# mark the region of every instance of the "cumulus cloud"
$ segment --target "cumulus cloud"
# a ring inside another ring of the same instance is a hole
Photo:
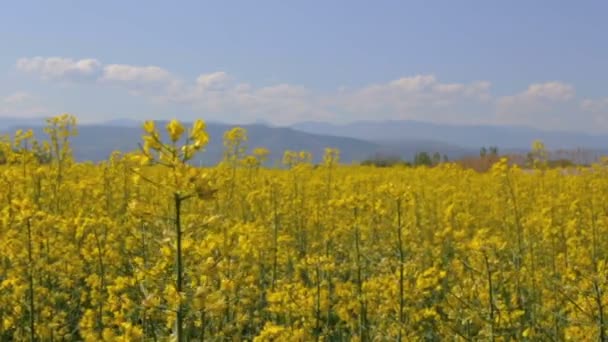
[[[491,97],[489,92],[491,87],[491,83],[484,81],[477,81],[469,83],[448,83],[440,82],[435,75],[418,75],[396,79],[386,83],[370,85],[359,89],[341,91],[335,98],[334,106],[337,110],[346,112],[352,119],[360,119],[367,116],[371,113],[382,119],[410,119],[456,121],[457,112],[468,106],[479,107],[485,107]]]
[[[101,81],[122,82],[147,83],[157,83],[170,81],[174,78],[171,73],[157,66],[137,66],[121,64],[113,64],[104,66]]]
[[[598,99],[586,99],[581,102],[581,108],[588,111],[595,112],[603,112],[608,114],[608,97],[604,98]]]
[[[161,100],[166,102],[184,104],[196,110],[218,117],[222,117],[228,114],[235,120],[250,121],[265,117],[271,117],[275,123],[290,123],[308,115],[312,118],[320,118],[319,115],[328,112],[320,107],[318,99],[306,88],[299,86],[287,84],[283,84],[261,87],[256,87],[248,83],[234,81],[233,77],[223,72],[208,73],[198,76],[194,84],[181,84]]]
[[[9,105],[14,105],[23,103],[27,102],[33,98],[33,96],[32,95],[28,93],[23,91],[19,91],[9,95],[2,99],[2,103]]]
[[[585,99],[581,102],[580,107],[583,111],[592,116],[594,122],[595,122],[599,129],[604,129],[608,128],[608,97],[597,99]]]
[[[17,70],[36,75],[45,80],[52,81],[66,81],[93,82],[125,86],[141,92],[142,88],[149,86],[158,88],[168,87],[177,82],[177,77],[172,74],[168,71],[158,66],[142,66],[122,64],[112,64],[104,65],[96,59],[77,59],[57,57],[34,57],[30,58],[21,58],[17,61],[16,66]]]
[[[395,80],[389,83],[388,86],[391,88],[400,90],[406,92],[413,92],[420,91],[428,87],[437,83],[436,77],[433,75],[418,75],[411,77],[406,77]],[[382,86],[378,87],[382,89]]]
[[[34,57],[32,58],[21,58],[17,61],[16,66],[18,70],[29,73],[38,75],[44,79],[51,80],[68,80],[70,81],[95,79],[99,75],[101,64],[97,59],[85,59],[75,60],[70,58],[52,57]]]
[[[245,119],[252,120],[263,116],[270,117],[277,123],[288,123],[300,120],[354,120],[367,117],[372,113],[380,118],[400,118],[423,119],[435,119],[449,115],[447,107],[464,105],[465,102],[488,102],[490,83],[481,81],[464,84],[441,83],[434,75],[418,75],[352,90],[344,89],[328,94],[321,94],[301,86],[290,84],[280,84],[262,87],[256,87],[250,84],[241,82],[232,82],[233,78],[223,72],[199,75],[195,86],[166,99],[173,101],[192,104],[194,108],[211,113],[240,113]]]
[[[228,74],[222,71],[218,71],[220,72],[215,72],[207,74],[202,74],[198,76],[196,80],[196,84],[201,90],[206,91],[218,91],[226,89],[227,86],[231,79]]]
[[[177,91],[181,82],[178,78],[170,72],[158,66],[141,66],[121,64],[111,64],[103,67],[103,72],[98,81],[102,83],[125,88],[133,95],[142,95],[157,99],[172,91]]]
[[[19,91],[0,98],[0,116],[21,117],[32,117],[43,116],[49,114],[49,109],[39,104],[38,101],[34,96],[27,92]]]
[[[574,87],[564,82],[554,81],[535,83],[516,94],[498,97],[491,93],[492,84],[484,80],[464,82],[451,82],[445,81],[432,74],[413,75],[355,88],[342,87],[330,92],[321,92],[297,85],[285,83],[260,86],[240,80],[224,71],[207,72],[186,80],[161,67],[152,65],[104,64],[95,59],[77,59],[54,57],[20,58],[17,62],[17,70],[38,75],[49,81],[76,80],[95,82],[99,86],[121,87],[131,94],[144,97],[167,108],[177,108],[199,112],[210,118],[227,121],[252,121],[263,118],[278,124],[287,124],[303,120],[318,120],[339,122],[367,119],[406,119],[452,123],[521,124],[554,128],[589,127],[604,121],[608,127],[608,98],[578,101]],[[16,93],[4,100],[5,104],[27,100],[26,94]]]
[[[533,99],[541,99],[553,101],[565,101],[569,100],[573,98],[575,94],[574,87],[568,84],[563,83],[555,81],[553,82],[549,82],[538,84],[534,84],[530,85],[526,91],[522,95],[525,97]]]
[[[466,83],[453,83],[441,82],[435,75],[427,74],[405,77],[356,89],[344,89],[322,94],[294,84],[277,84],[260,87],[240,81],[223,71],[201,74],[192,81],[185,80],[158,66],[144,66],[121,64],[104,64],[94,59],[75,60],[70,58],[48,57],[34,57],[18,59],[17,68],[22,71],[37,74],[48,80],[71,80],[78,79],[92,81],[104,85],[121,86],[134,95],[145,96],[158,103],[181,104],[219,117],[229,114],[242,120],[255,120],[261,117],[271,117],[276,123],[287,123],[304,119],[309,120],[313,119],[334,121],[367,118],[372,114],[380,118],[400,118],[437,120],[446,119],[458,120],[458,112],[468,106],[486,106],[489,98],[490,83],[485,81]]]
[[[571,100],[575,95],[574,87],[568,84],[556,81],[543,83],[531,84],[525,91],[515,95],[502,97],[498,101],[499,111],[504,113],[511,112],[522,112],[545,111],[551,109],[553,105]]]
[[[546,128],[556,128],[581,123],[572,120],[572,114],[576,106],[574,102],[576,93],[573,86],[559,81],[553,81],[549,82],[532,84],[524,91],[515,95],[499,97],[496,102],[497,123],[534,125],[538,126],[540,122]]]

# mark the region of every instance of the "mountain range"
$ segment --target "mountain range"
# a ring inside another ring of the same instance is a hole
[[[309,133],[349,137],[379,142],[398,142],[406,140],[427,140],[438,141],[467,148],[478,149],[483,146],[496,146],[504,150],[510,150],[529,149],[533,140],[540,139],[549,149],[574,149],[578,148],[593,149],[608,149],[608,135],[599,135],[577,132],[544,130],[523,126],[462,125],[442,124],[405,120],[403,121],[359,121],[346,124],[338,125],[321,122],[304,122],[293,125],[292,128]]]
[[[497,146],[502,152],[526,152],[534,139],[541,139],[549,149],[570,149],[583,148],[601,154],[608,150],[608,135],[597,135],[575,132],[546,131],[528,127],[510,126],[452,125],[410,121],[361,121],[340,125],[318,122],[304,122],[285,127],[277,127],[262,123],[239,125],[248,131],[248,148],[265,147],[271,151],[269,164],[277,164],[285,150],[305,150],[312,153],[316,162],[320,160],[326,147],[338,148],[341,152],[341,160],[345,163],[357,162],[376,156],[395,156],[410,160],[419,152],[439,153],[452,159],[468,155],[477,155],[481,146]],[[78,129],[79,134],[72,139],[75,158],[79,160],[99,161],[107,158],[114,150],[129,151],[137,149],[142,135],[141,122],[129,119],[118,119],[94,124],[79,124]],[[223,133],[235,125],[208,122],[207,127],[210,137],[210,142],[205,152],[196,162],[207,165],[215,164],[221,159],[223,147],[222,139]],[[43,131],[44,119],[0,118],[0,133],[10,133],[19,128],[32,128],[37,137],[45,137]],[[157,121],[158,128],[164,126],[167,122]]]

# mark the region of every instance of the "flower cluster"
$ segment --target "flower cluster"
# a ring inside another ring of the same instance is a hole
[[[153,121],[146,121],[140,151],[115,154],[98,164],[74,162],[69,138],[75,135],[75,119],[67,114],[47,121],[46,137],[37,137],[29,130],[0,140],[0,332],[0,340],[72,341],[209,340],[308,341],[529,340],[568,341],[607,340],[608,290],[608,171],[603,163],[568,173],[543,167],[539,172],[522,171],[501,160],[487,173],[477,173],[447,162],[435,168],[381,168],[339,165],[339,151],[330,148],[317,166],[309,152],[286,151],[282,168],[263,167],[271,152],[263,148],[247,149],[247,131],[237,127],[224,135],[225,162],[213,167],[197,167],[190,164],[198,153],[203,153],[209,138],[203,121],[197,121],[188,129],[174,119],[161,131]]]

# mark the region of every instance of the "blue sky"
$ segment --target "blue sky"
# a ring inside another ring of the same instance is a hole
[[[527,125],[549,129],[568,129],[603,133],[608,131],[608,47],[606,40],[608,3],[602,1],[218,1],[16,1],[3,3],[0,13],[0,116],[44,116],[68,111],[85,121],[101,121],[112,118],[203,118],[216,121],[245,122],[260,120],[281,124],[310,120],[338,122],[378,119],[402,119],[469,124],[506,124]]]

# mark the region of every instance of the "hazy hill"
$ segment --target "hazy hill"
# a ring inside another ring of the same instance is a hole
[[[306,150],[312,152],[316,162],[320,160],[326,146],[340,149],[343,162],[348,163],[359,161],[378,155],[399,157],[410,160],[418,152],[439,153],[453,159],[468,155],[476,155],[481,146],[495,145],[503,152],[512,152],[525,153],[534,139],[542,139],[551,150],[584,148],[599,154],[608,147],[608,136],[596,136],[582,133],[545,131],[525,127],[503,126],[468,126],[448,125],[409,121],[369,121],[338,125],[319,122],[306,122],[287,127],[276,127],[263,123],[240,125],[248,130],[250,148],[265,147],[271,151],[271,164],[279,161],[285,150]],[[73,139],[75,157],[79,160],[88,160],[97,161],[106,159],[113,150],[130,151],[137,148],[142,136],[141,122],[129,119],[117,119],[98,124],[82,124],[78,126],[79,135]],[[210,122],[207,127],[212,141],[201,159],[195,161],[207,164],[214,164],[221,159],[223,147],[222,142],[223,133],[234,125]],[[34,128],[37,137],[45,137],[42,128],[45,119],[0,118],[0,132],[13,132],[18,128]],[[158,122],[158,127],[164,127],[167,122]]]
[[[6,131],[15,127],[23,127],[44,126],[45,124],[45,118],[29,118],[7,117],[0,117],[0,131]]]
[[[279,161],[285,150],[306,150],[311,152],[316,161],[320,160],[326,147],[340,148],[343,162],[359,161],[377,153],[384,151],[384,147],[376,143],[345,137],[337,137],[311,134],[284,127],[270,127],[262,125],[254,124],[252,125],[240,125],[248,131],[249,140],[247,144],[250,148],[259,147],[267,147],[271,152],[271,162]],[[72,138],[74,154],[78,160],[86,160],[97,161],[105,159],[115,150],[130,151],[137,149],[143,132],[138,124],[119,122],[110,122],[105,124],[83,125],[78,125],[78,136]],[[209,123],[208,128],[211,141],[201,159],[196,161],[206,164],[215,164],[221,159],[223,147],[222,137],[224,132],[234,126],[225,124]],[[35,135],[40,139],[46,137],[41,126],[19,124],[7,129],[0,129],[3,133],[13,132],[18,128],[33,128]],[[166,123],[158,122],[158,126],[164,128]]]
[[[447,144],[477,149],[483,146],[497,145],[501,150],[514,149],[529,149],[532,141],[540,138],[549,149],[574,149],[578,147],[592,149],[608,149],[608,135],[601,136],[574,132],[546,131],[528,127],[514,126],[462,125],[439,124],[407,120],[405,121],[361,121],[341,125],[337,125],[321,122],[304,122],[293,125],[292,128],[306,132],[356,138],[370,141],[383,142],[389,141],[396,142],[411,140],[422,140],[441,141]]]
[[[575,149],[580,146],[600,155],[608,146],[608,136],[597,136],[581,133],[544,131],[531,128],[507,126],[464,126],[436,124],[412,121],[370,121],[339,125],[317,122],[306,122],[287,127],[275,127],[264,123],[241,125],[248,131],[249,139],[247,144],[250,148],[265,147],[271,151],[271,164],[280,160],[285,150],[304,150],[312,152],[316,162],[320,160],[326,147],[340,148],[342,161],[348,163],[359,161],[378,155],[399,157],[410,160],[418,152],[439,153],[453,159],[468,155],[476,155],[481,146],[495,145],[503,152],[512,152],[525,153],[534,139],[542,139],[549,149]],[[107,158],[113,150],[130,151],[137,149],[142,135],[141,122],[129,119],[117,119],[98,124],[82,124],[78,126],[79,135],[73,139],[75,157],[79,160],[99,161]],[[221,159],[223,147],[222,140],[223,133],[234,125],[218,123],[207,123],[211,141],[206,151],[196,163],[215,164]],[[37,137],[45,137],[42,129],[44,119],[0,118],[0,132],[13,132],[18,128],[34,128]],[[158,127],[164,128],[167,122],[157,122]]]

